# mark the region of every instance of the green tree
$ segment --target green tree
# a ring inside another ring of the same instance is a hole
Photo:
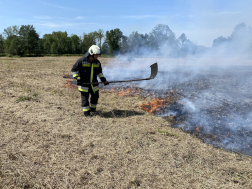
[[[54,41],[51,46],[51,48],[50,52],[53,54],[58,54],[58,50],[57,52],[58,47],[56,42]]]
[[[10,36],[16,35],[16,37],[19,33],[19,26],[15,25],[13,26],[9,26],[8,28],[4,29],[4,30],[3,34],[7,37],[6,38]]]
[[[21,25],[19,32],[19,36],[22,48],[23,54],[27,53],[30,54],[38,54],[38,50],[39,36],[36,31],[33,25]]]
[[[22,47],[21,42],[18,36],[14,35],[9,35],[11,36],[8,36],[4,43],[4,50],[5,52],[10,54],[13,55],[23,55]]]
[[[99,44],[100,49],[101,47],[101,43],[102,39],[104,36],[104,31],[101,29],[100,28],[97,32],[97,37]]]
[[[4,39],[1,33],[0,35],[0,53],[4,53]]]
[[[8,36],[4,42],[4,52],[9,53],[10,53],[11,40],[13,39],[13,36]]]
[[[161,47],[166,46],[168,48],[175,50],[177,50],[177,45],[175,35],[168,26],[168,25],[163,24],[159,24],[154,28],[150,34],[152,37],[150,38],[154,41],[151,42],[152,46],[155,50],[161,50]]]
[[[6,36],[6,40],[4,40],[4,52],[8,53],[12,55],[23,55],[21,42],[18,35],[19,35],[19,26],[14,25],[16,26],[11,26],[5,29],[4,30],[3,34]]]
[[[102,54],[108,54],[108,50],[109,48],[107,42],[106,41],[102,44],[101,51],[102,49]]]
[[[10,54],[15,55],[23,55],[21,40],[20,41],[19,37],[15,36],[14,35],[12,41],[11,39]]]
[[[180,37],[177,39],[177,43],[179,47],[179,52],[178,50],[177,55],[180,57],[184,57],[189,54],[195,54],[196,50],[196,45],[194,45],[191,41],[187,39],[186,35],[183,32]]]
[[[44,46],[43,45],[44,41],[43,38],[39,38],[38,44],[38,48],[36,49],[38,49],[37,54],[40,54],[46,52],[44,50]]]
[[[54,42],[56,43],[51,45],[53,45],[53,47],[52,49],[54,49],[56,45],[57,49],[58,50],[56,50],[58,54],[65,54],[69,52],[70,48],[70,40],[67,35],[67,34],[66,30],[65,32],[57,31],[59,32],[53,32],[52,34],[53,38],[53,44]],[[56,51],[54,50],[55,51],[51,53],[53,53]]]
[[[133,54],[137,55],[141,54],[143,49],[147,49],[148,47],[148,37],[149,37],[146,33],[145,35],[141,34],[140,34],[136,31],[135,31],[131,33],[128,38],[128,44],[129,52],[130,50]]]
[[[45,53],[61,54],[72,53],[71,50],[71,38],[67,36],[67,32],[63,32],[59,31],[58,32],[54,32],[51,34],[45,34],[43,37],[44,44],[43,45]]]
[[[109,52],[110,54],[114,54],[119,53],[120,49],[120,43],[122,39],[124,36],[121,30],[117,28],[113,30],[111,30],[106,32],[106,41],[108,44],[109,48]]]
[[[70,38],[71,44],[71,53],[76,54],[80,54],[81,52],[80,46],[80,42],[81,40],[79,39],[81,38],[76,35],[74,35],[72,34]]]
[[[128,42],[128,37],[127,36],[123,36],[121,41],[120,44],[120,52],[123,54],[127,53],[129,49]]]
[[[54,40],[53,41],[53,37],[52,34],[47,34],[43,35],[43,45],[44,51],[46,54],[50,54],[51,52],[51,46]]]
[[[81,44],[82,49],[82,53],[83,53],[87,52],[90,46],[95,45],[96,45],[97,36],[97,32],[91,32],[87,34],[85,33],[83,33],[83,40]]]

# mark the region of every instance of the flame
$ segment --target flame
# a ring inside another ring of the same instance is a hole
[[[130,88],[129,88],[122,91],[118,92],[118,96],[136,96],[142,91],[139,89],[137,89],[134,87]]]
[[[231,135],[231,133],[229,131],[227,135],[219,135],[222,137],[227,137]]]
[[[156,114],[158,110],[159,110],[163,107],[165,107],[169,105],[170,104],[169,100],[170,101],[169,97],[167,98],[157,98],[153,101],[150,102],[150,101],[144,104],[138,104],[139,107],[143,110],[149,112],[153,114]]]
[[[201,128],[203,127],[201,126],[200,126],[196,128],[196,131],[201,132],[200,129]]]
[[[65,85],[64,83],[63,86],[64,88],[77,89],[78,88],[76,84],[75,85],[73,81],[75,80],[71,79],[69,79],[65,81]]]
[[[172,100],[172,95],[175,93],[172,91],[170,92],[169,93],[169,97],[161,98],[157,98],[152,101],[142,104],[138,104],[137,106],[141,108],[143,110],[147,112],[151,113],[155,115],[160,109],[168,106]],[[111,93],[117,92],[117,95],[125,97],[126,96],[133,96],[133,97],[137,96],[143,92],[145,91],[141,89],[136,87],[131,87],[124,90],[118,92],[118,88],[116,87],[114,87],[110,89],[109,90],[104,88],[100,89],[101,91]],[[70,77],[73,77],[69,74],[64,74],[63,77],[65,78],[69,78],[63,85],[64,88],[75,89],[79,88],[78,87],[74,82],[75,80]],[[144,95],[146,96],[144,97],[151,96],[151,95],[152,94],[148,93]]]
[[[101,90],[105,92],[115,92],[116,91],[116,87],[111,88],[110,90],[102,88]]]

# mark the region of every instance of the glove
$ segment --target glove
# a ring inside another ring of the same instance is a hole
[[[105,81],[104,86],[109,85],[109,83],[106,79],[106,83]]]
[[[75,77],[73,78],[77,81],[80,80],[80,77]]]
[[[81,84],[79,75],[78,77],[74,77],[74,78],[77,83],[77,85],[80,85]]]

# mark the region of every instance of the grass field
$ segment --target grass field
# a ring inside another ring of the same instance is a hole
[[[4,188],[156,188],[252,188],[252,158],[220,149],[204,143],[199,139],[178,129],[172,127],[169,121],[149,114],[140,109],[136,104],[145,102],[149,100],[139,97],[123,97],[113,93],[100,92],[99,104],[97,108],[98,113],[89,118],[82,117],[81,103],[79,91],[62,87],[65,80],[62,76],[70,71],[72,66],[78,57],[56,57],[16,58],[0,57],[0,185],[0,189]],[[112,60],[108,58],[100,58],[103,65]]]

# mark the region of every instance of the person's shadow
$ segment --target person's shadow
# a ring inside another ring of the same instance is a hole
[[[138,115],[144,115],[144,113],[131,110],[118,110],[114,109],[111,111],[106,112],[102,111],[97,111],[90,115],[95,116],[95,115],[100,116],[106,118],[117,118],[128,117]]]

